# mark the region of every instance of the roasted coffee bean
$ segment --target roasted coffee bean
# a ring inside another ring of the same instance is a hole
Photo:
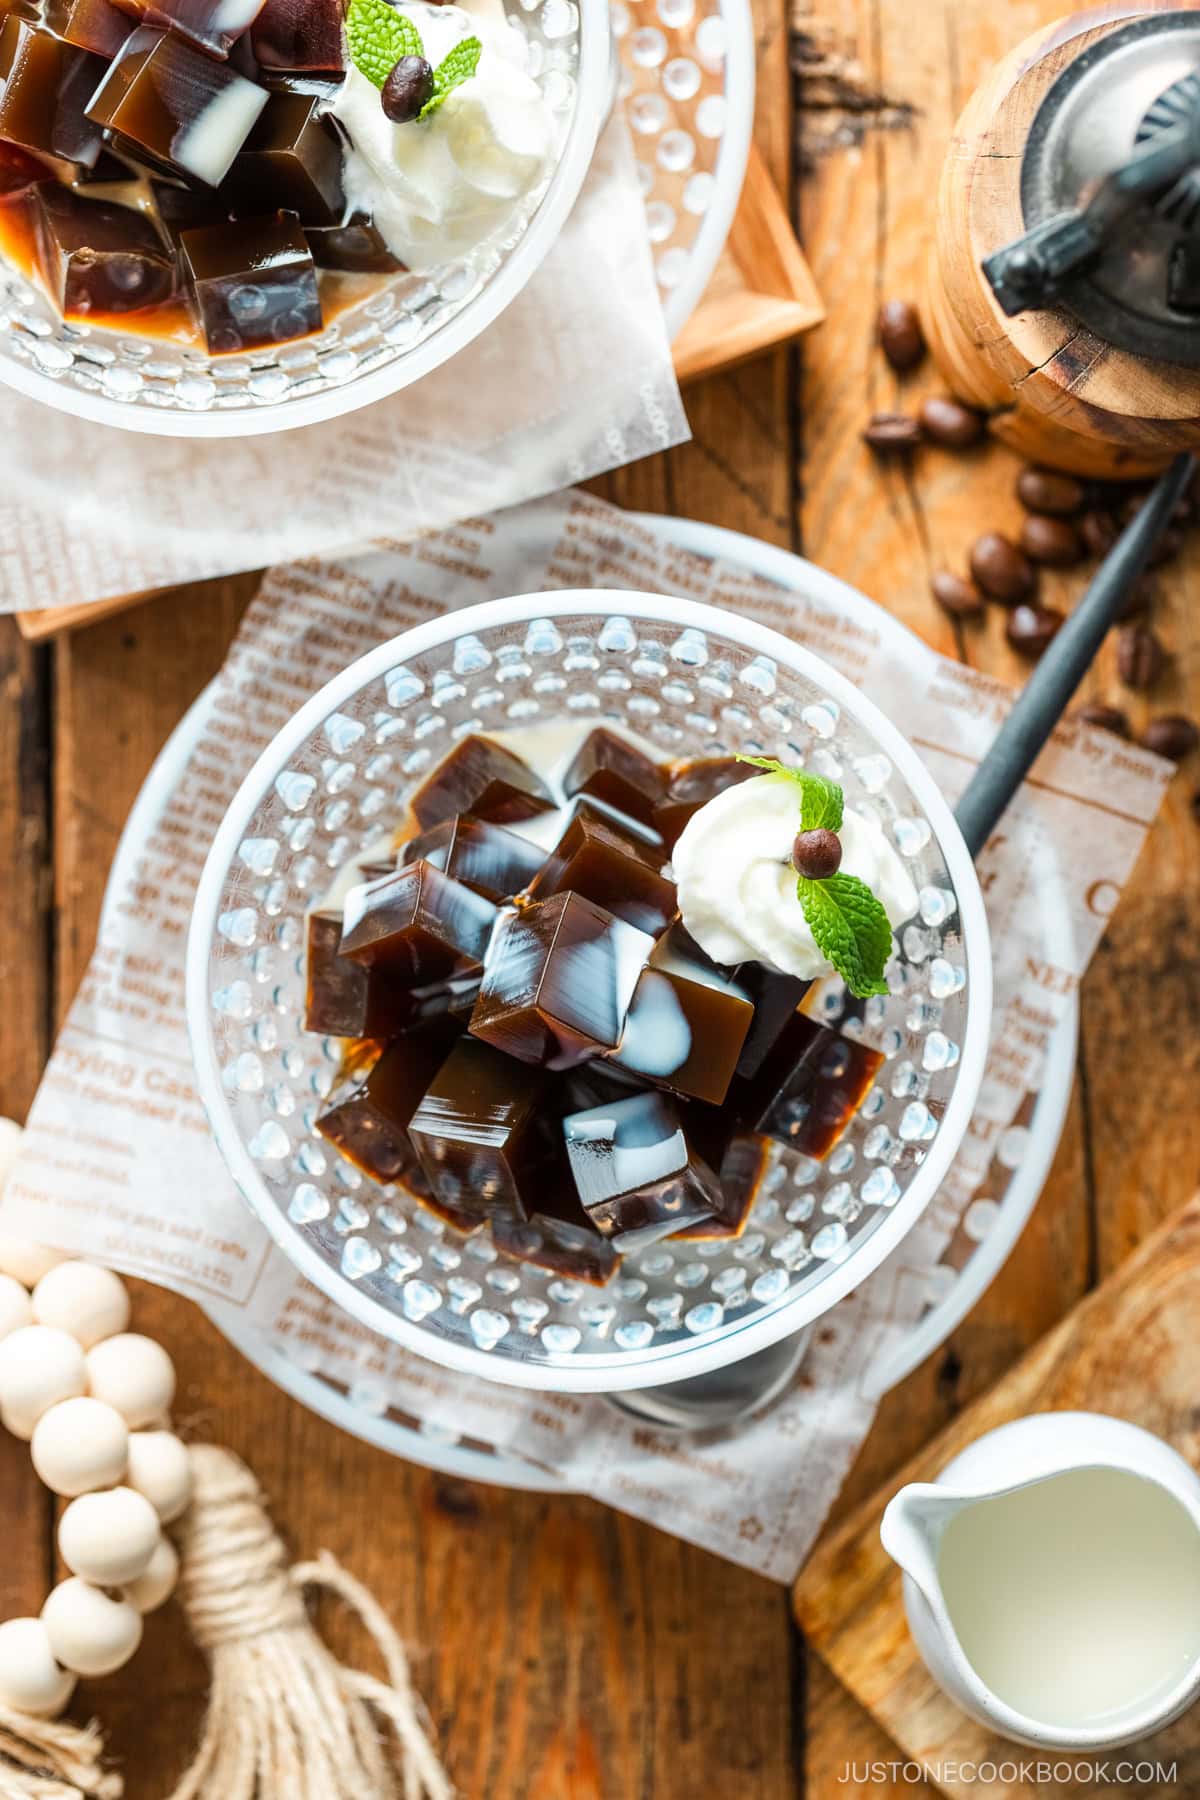
[[[893,368],[900,372],[915,368],[924,358],[926,347],[920,320],[916,309],[911,302],[900,299],[886,301],[881,307],[878,320],[878,337],[883,353]]]
[[[976,588],[967,580],[949,571],[938,571],[931,579],[931,590],[936,601],[948,613],[955,616],[966,617],[977,615],[984,609],[984,600]]]
[[[1183,530],[1178,524],[1167,525],[1160,535],[1149,557],[1148,566],[1152,568],[1159,567],[1176,559],[1182,549],[1185,539]]]
[[[1120,534],[1120,528],[1112,514],[1104,510],[1094,509],[1085,512],[1080,521],[1079,530],[1087,551],[1094,556],[1103,556],[1112,548]]]
[[[1075,716],[1081,720],[1109,731],[1124,738],[1130,737],[1130,725],[1126,714],[1120,709],[1102,702],[1087,702],[1076,709]]]
[[[1193,816],[1198,823],[1200,823],[1200,789],[1193,794],[1191,801],[1191,809]]]
[[[1161,715],[1149,721],[1137,739],[1143,747],[1176,762],[1182,761],[1200,742],[1200,729],[1192,719],[1185,715]]]
[[[1153,577],[1143,574],[1129,588],[1117,617],[1121,620],[1133,619],[1147,612],[1157,597],[1157,585]]]
[[[1037,573],[1025,553],[1000,532],[986,532],[975,542],[970,554],[971,573],[980,588],[990,597],[1007,605],[1013,605],[1030,597],[1037,588]]]
[[[823,880],[837,873],[842,861],[842,846],[839,838],[831,829],[819,828],[799,832],[795,837],[792,856],[793,865],[800,876],[812,880]]]
[[[951,398],[932,396],[923,401],[919,410],[919,420],[925,435],[934,442],[946,448],[962,450],[972,447],[981,441],[986,432],[986,419],[982,414]]]
[[[1018,476],[1016,490],[1022,505],[1031,512],[1056,516],[1072,516],[1083,508],[1087,496],[1084,484],[1076,478],[1033,465],[1027,465]]]
[[[920,427],[915,417],[901,413],[878,413],[873,415],[862,435],[863,439],[871,449],[881,456],[903,455],[912,451],[920,441]]]
[[[406,55],[399,59],[388,76],[381,92],[382,109],[390,121],[403,124],[415,120],[434,92],[434,80],[432,66],[422,55]]]
[[[1150,627],[1139,624],[1124,626],[1118,634],[1117,661],[1120,678],[1128,686],[1135,689],[1148,689],[1162,672],[1166,657],[1161,641]]]
[[[1084,554],[1082,541],[1076,528],[1069,519],[1031,512],[1023,522],[1020,537],[1020,546],[1034,562],[1052,567],[1071,567],[1082,559]]]
[[[1006,627],[1006,636],[1011,646],[1022,654],[1037,658],[1044,652],[1065,621],[1065,616],[1057,609],[1020,603],[1011,611]]]

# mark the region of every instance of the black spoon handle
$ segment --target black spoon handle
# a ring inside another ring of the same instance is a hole
[[[1185,452],[1174,460],[1106,557],[1074,611],[1056,635],[1024,687],[957,805],[956,818],[972,857],[979,856],[1004,811],[1070,702],[1109,628],[1119,616],[1129,590],[1142,573],[1192,473],[1193,457]]]

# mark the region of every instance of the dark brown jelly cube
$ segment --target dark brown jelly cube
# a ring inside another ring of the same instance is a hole
[[[299,223],[293,216],[281,214],[275,217],[243,220],[180,233],[180,242],[185,272],[196,311],[211,353],[236,352],[309,335],[321,329],[323,323],[316,271]]]
[[[72,51],[64,60],[52,135],[54,155],[90,170],[95,169],[104,147],[103,131],[86,116],[86,109],[97,86],[105,74],[106,64],[102,58],[85,51]]]
[[[4,18],[0,31],[0,138],[26,151],[47,156],[54,156],[54,130],[60,89],[68,63],[74,53],[44,29],[15,11]]]
[[[422,784],[411,800],[411,811],[419,824],[425,829],[465,812],[503,825],[517,822],[554,808],[553,797],[538,776],[515,755],[485,737],[476,735],[465,737]]]
[[[754,1019],[740,1054],[736,1074],[745,1077],[755,1076],[812,985],[811,981],[803,980],[769,969],[761,963],[752,961],[737,966],[731,973],[731,978],[740,989],[749,995],[754,1005]]]
[[[250,29],[262,8],[263,0],[117,0],[117,4],[136,21],[166,29],[189,40],[218,58],[226,58],[233,47]]]
[[[417,862],[375,881],[352,888],[344,905],[341,954],[361,963],[385,968],[395,980],[413,989],[453,977],[480,973],[497,914],[494,905],[425,862]]]
[[[343,923],[340,912],[332,909],[309,913],[307,933],[305,1029],[326,1035],[350,1038],[387,1038],[402,1030],[412,1013],[412,998],[408,990],[387,979],[383,972],[338,955]]]
[[[680,926],[663,934],[639,978],[627,1013],[621,1042],[610,1060],[676,1092],[718,1106],[724,1101],[754,1015],[752,1002],[699,949]]]
[[[600,726],[588,734],[564,776],[563,787],[568,797],[582,793],[590,795],[648,825],[652,825],[654,811],[664,797],[666,776],[662,766],[617,734]]]
[[[338,71],[344,68],[343,0],[265,0],[251,29],[252,46],[257,61],[264,70],[305,71]]]
[[[305,233],[317,267],[348,273],[388,274],[402,271],[406,265],[391,251],[381,233],[371,221],[359,218],[340,225],[309,227]]]
[[[219,225],[229,226],[230,208],[218,191],[209,188],[185,187],[156,179],[149,184],[159,221],[176,245],[183,232]]]
[[[117,54],[134,29],[132,20],[108,0],[46,0],[45,17],[47,24],[54,34],[75,47],[92,52],[109,60]]]
[[[492,1225],[492,1236],[497,1247],[516,1260],[526,1262],[560,1276],[602,1286],[620,1265],[621,1255],[593,1226],[573,1192],[562,1194],[560,1207],[555,1211],[544,1205],[526,1221],[495,1219]]]
[[[549,1148],[540,1123],[547,1078],[544,1072],[514,1062],[486,1044],[468,1037],[461,1038],[427,1086],[409,1126],[411,1140],[437,1201],[474,1216],[524,1219],[542,1191]]]
[[[711,1241],[737,1238],[743,1231],[769,1166],[770,1140],[765,1137],[737,1133],[725,1147],[719,1164],[720,1211],[712,1217],[686,1227],[677,1234],[680,1239]],[[695,1109],[688,1113],[685,1128],[691,1132],[695,1126]],[[703,1148],[704,1134],[702,1129],[695,1133],[697,1143]]]
[[[213,187],[220,185],[268,100],[266,91],[176,34],[142,27],[133,33],[116,57],[88,109],[88,117],[113,133],[119,147],[128,146],[136,156],[175,175],[190,177]]]
[[[653,935],[663,931],[676,912],[675,885],[661,873],[661,852],[588,807],[580,810],[568,825],[529,890],[539,900],[569,890],[595,902],[619,918]]]
[[[637,978],[653,946],[653,939],[578,895],[565,892],[500,919],[470,1025],[471,1033],[521,1061],[566,1069],[617,1045]]]
[[[399,853],[402,866],[423,859],[461,884],[495,902],[504,901],[525,890],[544,862],[544,852],[516,833],[498,825],[461,814],[428,830],[404,845]]]
[[[46,180],[53,173],[47,164],[23,149],[0,140],[0,200],[10,199],[15,195],[27,193],[29,189]]]
[[[743,1129],[767,1135],[819,1161],[827,1155],[857,1111],[883,1060],[880,1053],[839,1035],[797,1011],[754,1077],[733,1082],[727,1101],[728,1112]]]
[[[342,151],[331,124],[320,116],[321,96],[291,92],[272,92],[239,152],[221,189],[234,210],[253,216],[269,215],[275,208],[296,213],[304,225],[330,225],[340,218],[344,203],[341,183]]]
[[[331,1096],[329,1105],[316,1120],[317,1131],[358,1167],[385,1184],[415,1168],[418,1154],[409,1134],[409,1125],[427,1087],[444,1061],[453,1042],[454,1031],[442,1022],[432,1028],[397,1038],[377,1056],[364,1073],[361,1067],[350,1072]]]
[[[654,810],[652,822],[669,846],[673,846],[695,812],[721,792],[758,774],[760,770],[733,757],[693,759],[671,765],[667,775],[664,797]]]
[[[131,312],[162,302],[170,296],[174,282],[174,262],[147,217],[129,208],[86,197],[50,181],[35,189],[36,229],[39,263],[48,288],[61,313],[70,317]]]
[[[649,1091],[618,1102],[569,1115],[562,1123],[571,1170],[582,1206],[596,1228],[620,1250],[629,1251],[695,1223],[720,1215],[723,1195],[716,1175],[689,1141],[677,1106],[664,1095]]]

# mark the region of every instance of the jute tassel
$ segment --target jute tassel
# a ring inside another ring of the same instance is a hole
[[[99,1728],[93,1724],[82,1728],[37,1718],[0,1706],[0,1800],[118,1800],[122,1793],[121,1777],[100,1768],[104,1744]]]
[[[236,1456],[216,1446],[192,1447],[195,1493],[182,1527],[180,1595],[195,1635],[211,1662],[212,1692],[198,1757],[170,1800],[386,1800],[400,1792],[406,1800],[453,1800],[453,1791],[427,1734],[401,1642],[375,1599],[330,1556],[289,1569],[283,1545],[270,1523],[255,1478]],[[358,1614],[380,1653],[387,1680],[341,1667],[313,1629],[302,1598],[307,1589],[334,1592]],[[387,1747],[380,1733],[390,1731],[396,1742]]]

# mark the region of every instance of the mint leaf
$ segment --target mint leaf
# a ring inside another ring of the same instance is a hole
[[[891,955],[892,940],[890,924],[882,904],[861,879],[840,872],[821,881],[799,878],[797,894],[817,946],[856,998],[864,998],[889,992],[882,973]]]
[[[418,119],[425,119],[440,106],[454,89],[475,74],[482,50],[481,42],[478,37],[472,36],[462,40],[451,49],[433,73],[434,93],[418,114]]]
[[[345,17],[348,47],[354,64],[381,91],[396,64],[404,56],[423,56],[423,46],[419,32],[411,20],[384,0],[352,0]]]
[[[824,777],[785,764],[774,759],[738,755],[736,760],[759,767],[768,772],[789,778],[799,785],[801,806],[799,830],[827,829],[837,833],[842,827],[844,798],[840,785]]]

